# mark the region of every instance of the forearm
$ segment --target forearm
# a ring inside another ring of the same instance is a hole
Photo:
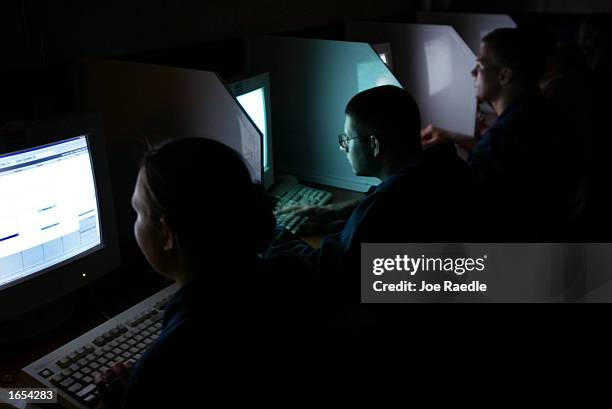
[[[358,206],[362,199],[354,199],[340,203],[336,203],[328,205],[329,209],[333,211],[335,221],[336,220],[347,220],[351,215],[357,206]]]

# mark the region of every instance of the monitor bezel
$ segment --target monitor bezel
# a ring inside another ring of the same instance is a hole
[[[0,291],[0,322],[5,322],[41,307],[74,292],[119,267],[121,263],[117,233],[113,199],[103,130],[102,119],[98,114],[58,118],[12,127],[9,138],[0,138],[0,153],[10,153],[43,146],[79,136],[87,136],[94,176],[98,203],[101,244],[82,253],[36,273],[30,278],[8,286]]]

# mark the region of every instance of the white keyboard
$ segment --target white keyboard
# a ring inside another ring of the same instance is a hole
[[[103,372],[117,363],[132,365],[139,359],[147,348],[160,335],[163,316],[167,302],[177,290],[174,284],[150,297],[24,368],[23,371],[43,387],[57,388],[60,402],[70,407],[86,409],[98,404],[98,397],[94,380],[95,374]]]
[[[276,210],[286,207],[298,205],[324,205],[330,202],[332,198],[332,194],[329,192],[297,184],[289,190],[281,193],[277,195],[278,201],[276,205]],[[295,216],[290,214],[284,214],[277,217],[277,223],[293,233],[296,233],[301,225],[307,221],[307,218],[299,216]]]

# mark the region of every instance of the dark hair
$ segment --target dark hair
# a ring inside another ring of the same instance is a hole
[[[364,91],[354,96],[347,105],[345,113],[350,116],[360,136],[372,134],[394,147],[405,149],[412,152],[421,150],[421,138],[420,134],[421,126],[420,112],[417,103],[407,91],[396,86],[386,85]]]
[[[155,217],[164,217],[176,235],[179,245],[190,257],[207,248],[237,254],[256,254],[264,251],[271,240],[276,222],[273,213],[273,206],[261,187],[253,183],[248,169],[241,157],[237,152],[217,141],[201,138],[187,138],[168,141],[149,150],[142,159],[141,169],[146,177],[145,185]]]
[[[520,29],[504,28],[495,30],[484,37],[481,41],[488,45],[492,50],[496,63],[502,67],[512,69],[517,79],[527,85],[536,85],[542,77],[544,73],[546,65],[546,51],[540,37],[532,32]]]

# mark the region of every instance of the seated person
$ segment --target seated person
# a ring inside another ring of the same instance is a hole
[[[97,378],[98,389],[104,405],[109,408],[191,407],[202,400],[201,391],[203,378],[197,374],[211,371],[223,378],[236,362],[264,352],[257,342],[259,332],[270,336],[269,329],[282,322],[284,332],[291,329],[281,314],[286,313],[297,324],[302,324],[289,304],[301,302],[297,286],[283,299],[287,291],[280,291],[275,284],[291,285],[292,276],[304,288],[308,288],[299,263],[261,260],[257,255],[266,249],[274,233],[275,220],[272,211],[272,203],[252,181],[249,171],[239,155],[231,149],[216,141],[200,138],[177,139],[153,149],[143,159],[131,202],[137,214],[134,230],[137,243],[152,267],[159,273],[175,281],[179,289],[167,305],[160,337],[152,344],[135,366],[131,378],[126,365],[117,365]],[[215,365],[216,360],[223,360],[221,365]],[[128,389],[124,396],[122,385]]]
[[[538,87],[538,83],[543,73],[545,63],[543,53],[526,33],[516,29],[497,29],[483,38],[476,66],[471,73],[475,79],[478,100],[491,103],[498,116],[496,123],[479,140],[455,133],[429,126],[422,131],[423,144],[430,146],[443,142],[451,141],[471,150],[468,160],[469,165],[476,173],[483,189],[487,201],[480,206],[479,220],[484,224],[491,220],[491,230],[488,236],[491,240],[538,240],[544,237],[552,239],[564,239],[563,225],[568,222],[570,208],[576,189],[577,181],[570,168],[572,162],[568,156],[567,137],[563,133],[569,128],[563,126],[562,119],[553,116]]]
[[[475,192],[471,186],[471,175],[467,166],[457,155],[454,145],[448,144],[425,151],[421,147],[419,110],[416,103],[407,91],[393,86],[383,86],[358,93],[345,108],[345,132],[339,136],[339,143],[356,175],[381,179],[382,183],[371,190],[363,200],[339,207],[330,206],[292,209],[328,221],[341,218],[349,218],[341,232],[324,238],[320,248],[315,250],[284,229],[277,228],[277,234],[267,254],[272,255],[287,252],[301,256],[317,268],[326,282],[335,281],[331,286],[331,298],[338,301],[336,287],[342,287],[347,277],[356,285],[350,284],[344,301],[359,301],[360,256],[362,243],[390,243],[464,241],[470,231],[466,222],[471,222],[469,217],[457,218],[454,210],[467,215],[471,208],[470,202]]]

